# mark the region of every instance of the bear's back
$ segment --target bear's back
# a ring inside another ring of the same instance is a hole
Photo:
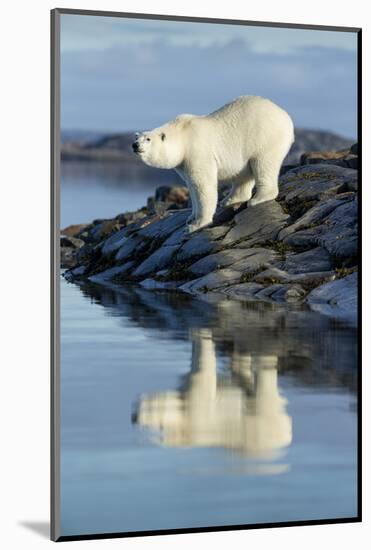
[[[228,121],[229,119],[234,120],[238,120],[241,116],[243,117],[247,116],[253,118],[262,115],[267,116],[267,114],[275,114],[275,116],[281,116],[288,117],[288,114],[280,107],[268,99],[258,96],[252,96],[246,95],[244,96],[240,96],[208,115],[207,118],[216,120]]]

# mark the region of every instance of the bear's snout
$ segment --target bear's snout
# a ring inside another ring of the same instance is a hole
[[[135,141],[134,143],[133,141],[132,148],[134,152],[138,152],[139,150],[139,145],[138,141]]]

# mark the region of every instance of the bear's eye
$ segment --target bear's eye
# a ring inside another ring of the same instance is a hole
[[[162,133],[161,136],[161,140],[164,141],[166,136],[165,133]]]
[[[146,139],[147,142],[150,142],[151,140],[148,136]]]

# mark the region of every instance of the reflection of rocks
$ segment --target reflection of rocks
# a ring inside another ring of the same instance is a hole
[[[189,235],[184,234],[185,222],[190,213],[187,191],[181,187],[159,187],[149,206],[129,215],[121,215],[111,220],[97,220],[71,236],[83,240],[85,244],[75,252],[69,251],[72,256],[64,265],[68,267],[77,266],[66,273],[68,280],[110,281],[115,283],[136,282],[147,288],[160,288],[178,290],[195,294],[218,293],[238,298],[313,303],[309,296],[314,289],[352,274],[357,270],[357,257],[358,171],[340,163],[357,155],[357,148],[337,153],[321,153],[320,163],[300,164],[286,171],[280,178],[280,191],[278,199],[252,207],[244,203],[217,211],[213,225]],[[348,285],[337,285],[341,289],[346,287],[352,306],[341,311],[333,299],[327,303],[332,307],[322,308],[325,313],[354,321],[356,317],[356,277],[352,277]],[[314,158],[313,153],[302,160],[309,163]]]
[[[135,417],[138,424],[160,432],[161,443],[167,446],[184,447],[222,447],[240,452],[249,457],[274,458],[277,452],[291,443],[292,437],[291,420],[285,409],[285,399],[281,396],[278,388],[276,356],[255,356],[239,353],[237,349],[233,351],[230,366],[231,371],[230,376],[217,374],[215,346],[210,329],[196,330],[191,336],[192,344],[192,358],[191,371],[187,378],[184,389],[180,391],[168,391],[142,396]]]
[[[232,351],[236,351],[239,357],[250,356],[256,357],[273,355],[278,357],[278,371],[289,369],[293,376],[306,384],[320,386],[330,383],[348,387],[353,389],[356,382],[356,349],[357,345],[355,329],[340,326],[331,319],[307,308],[287,308],[286,305],[264,300],[247,302],[243,299],[230,300],[222,294],[201,294],[202,299],[196,299],[188,294],[146,290],[136,285],[93,284],[88,282],[80,286],[81,291],[92,300],[107,310],[108,314],[128,319],[140,327],[149,335],[167,333],[172,338],[188,340],[190,331],[199,331],[212,326],[212,334],[217,353],[232,360]],[[314,308],[321,310],[326,304],[318,298]],[[335,297],[335,289],[332,289],[331,300]],[[338,279],[340,283],[345,279]]]

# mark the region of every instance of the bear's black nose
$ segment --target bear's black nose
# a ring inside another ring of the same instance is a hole
[[[136,140],[132,145],[133,151],[136,152],[139,150],[139,144]]]

